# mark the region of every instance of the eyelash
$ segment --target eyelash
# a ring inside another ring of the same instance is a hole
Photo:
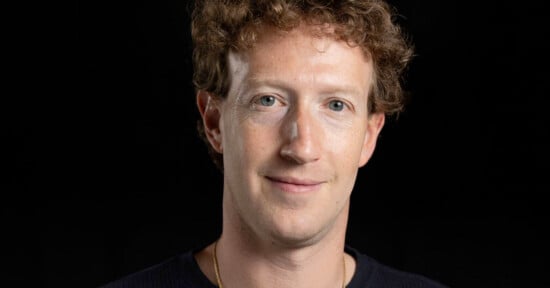
[[[253,98],[251,102],[252,107],[256,109],[263,109],[278,105],[279,106],[285,105],[284,104],[284,102],[278,96],[269,94],[262,94],[264,95],[259,95]],[[274,102],[273,105],[263,105],[261,101],[264,99],[268,98],[268,97],[273,99]]]
[[[265,95],[260,95],[254,98],[252,102],[253,107],[258,107],[256,106],[265,107],[271,107],[277,105],[276,101],[277,102],[279,102],[279,105],[284,105],[285,103],[278,96],[274,95],[267,94]],[[337,112],[343,112],[347,107],[347,110],[353,110],[351,105],[345,101],[344,101],[340,99],[329,99],[328,102],[327,106],[331,110]],[[263,105],[260,101],[267,98],[272,98],[273,101],[275,101],[272,105]],[[337,103],[341,104],[342,110],[335,110],[330,108],[330,104],[332,104],[333,103]]]
[[[339,98],[337,99],[329,99],[328,102],[327,107],[328,105],[330,110],[330,104],[336,102],[337,102],[341,103],[342,107],[342,110],[334,110],[332,111],[339,112],[345,112],[345,110],[352,111],[354,110],[353,105],[347,101],[346,101]]]
[[[337,100],[330,100],[328,103],[329,109],[336,111],[338,111],[338,112],[343,110],[346,106],[346,105],[343,101]],[[342,110],[336,110],[331,108],[331,104],[335,104],[337,103],[339,105],[338,108],[342,107]]]
[[[275,96],[271,95],[265,95],[258,97],[258,99],[254,102],[258,102],[264,106],[271,106],[276,104],[274,103],[270,105],[263,105],[262,100],[267,99],[269,99],[273,101],[277,101],[277,98]]]

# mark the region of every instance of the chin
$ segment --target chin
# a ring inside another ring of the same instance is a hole
[[[309,246],[319,241],[323,236],[325,234],[323,230],[316,229],[312,229],[312,225],[308,225],[307,227],[293,227],[290,229],[275,229],[270,232],[270,237],[275,245],[282,247],[287,248],[299,248]]]
[[[306,247],[311,245],[316,242],[313,237],[304,235],[282,235],[278,234],[276,235],[272,235],[272,239],[274,244],[279,247],[286,248],[292,248],[294,249]]]

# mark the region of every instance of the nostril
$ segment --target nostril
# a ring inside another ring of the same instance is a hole
[[[307,162],[305,158],[304,160],[304,157],[296,153],[293,148],[289,146],[286,146],[281,149],[280,154],[283,158],[296,163],[299,164],[303,164]]]

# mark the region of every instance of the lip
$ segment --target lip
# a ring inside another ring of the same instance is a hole
[[[274,186],[283,191],[293,193],[303,193],[310,192],[318,190],[324,181],[313,180],[307,179],[302,179],[290,177],[283,177],[265,176]]]

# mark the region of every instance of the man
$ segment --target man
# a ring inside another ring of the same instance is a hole
[[[392,20],[391,8],[384,2],[376,0],[318,1],[277,0],[267,1],[220,1],[206,0],[196,2],[192,25],[197,105],[202,119],[200,130],[211,149],[212,156],[223,172],[223,230],[218,240],[202,248],[170,259],[163,263],[112,283],[105,287],[209,287],[249,288],[421,287],[444,287],[438,283],[422,276],[392,269],[346,245],[345,238],[351,195],[359,168],[365,165],[372,155],[386,115],[399,112],[403,107],[400,77],[411,57],[412,50]]]

